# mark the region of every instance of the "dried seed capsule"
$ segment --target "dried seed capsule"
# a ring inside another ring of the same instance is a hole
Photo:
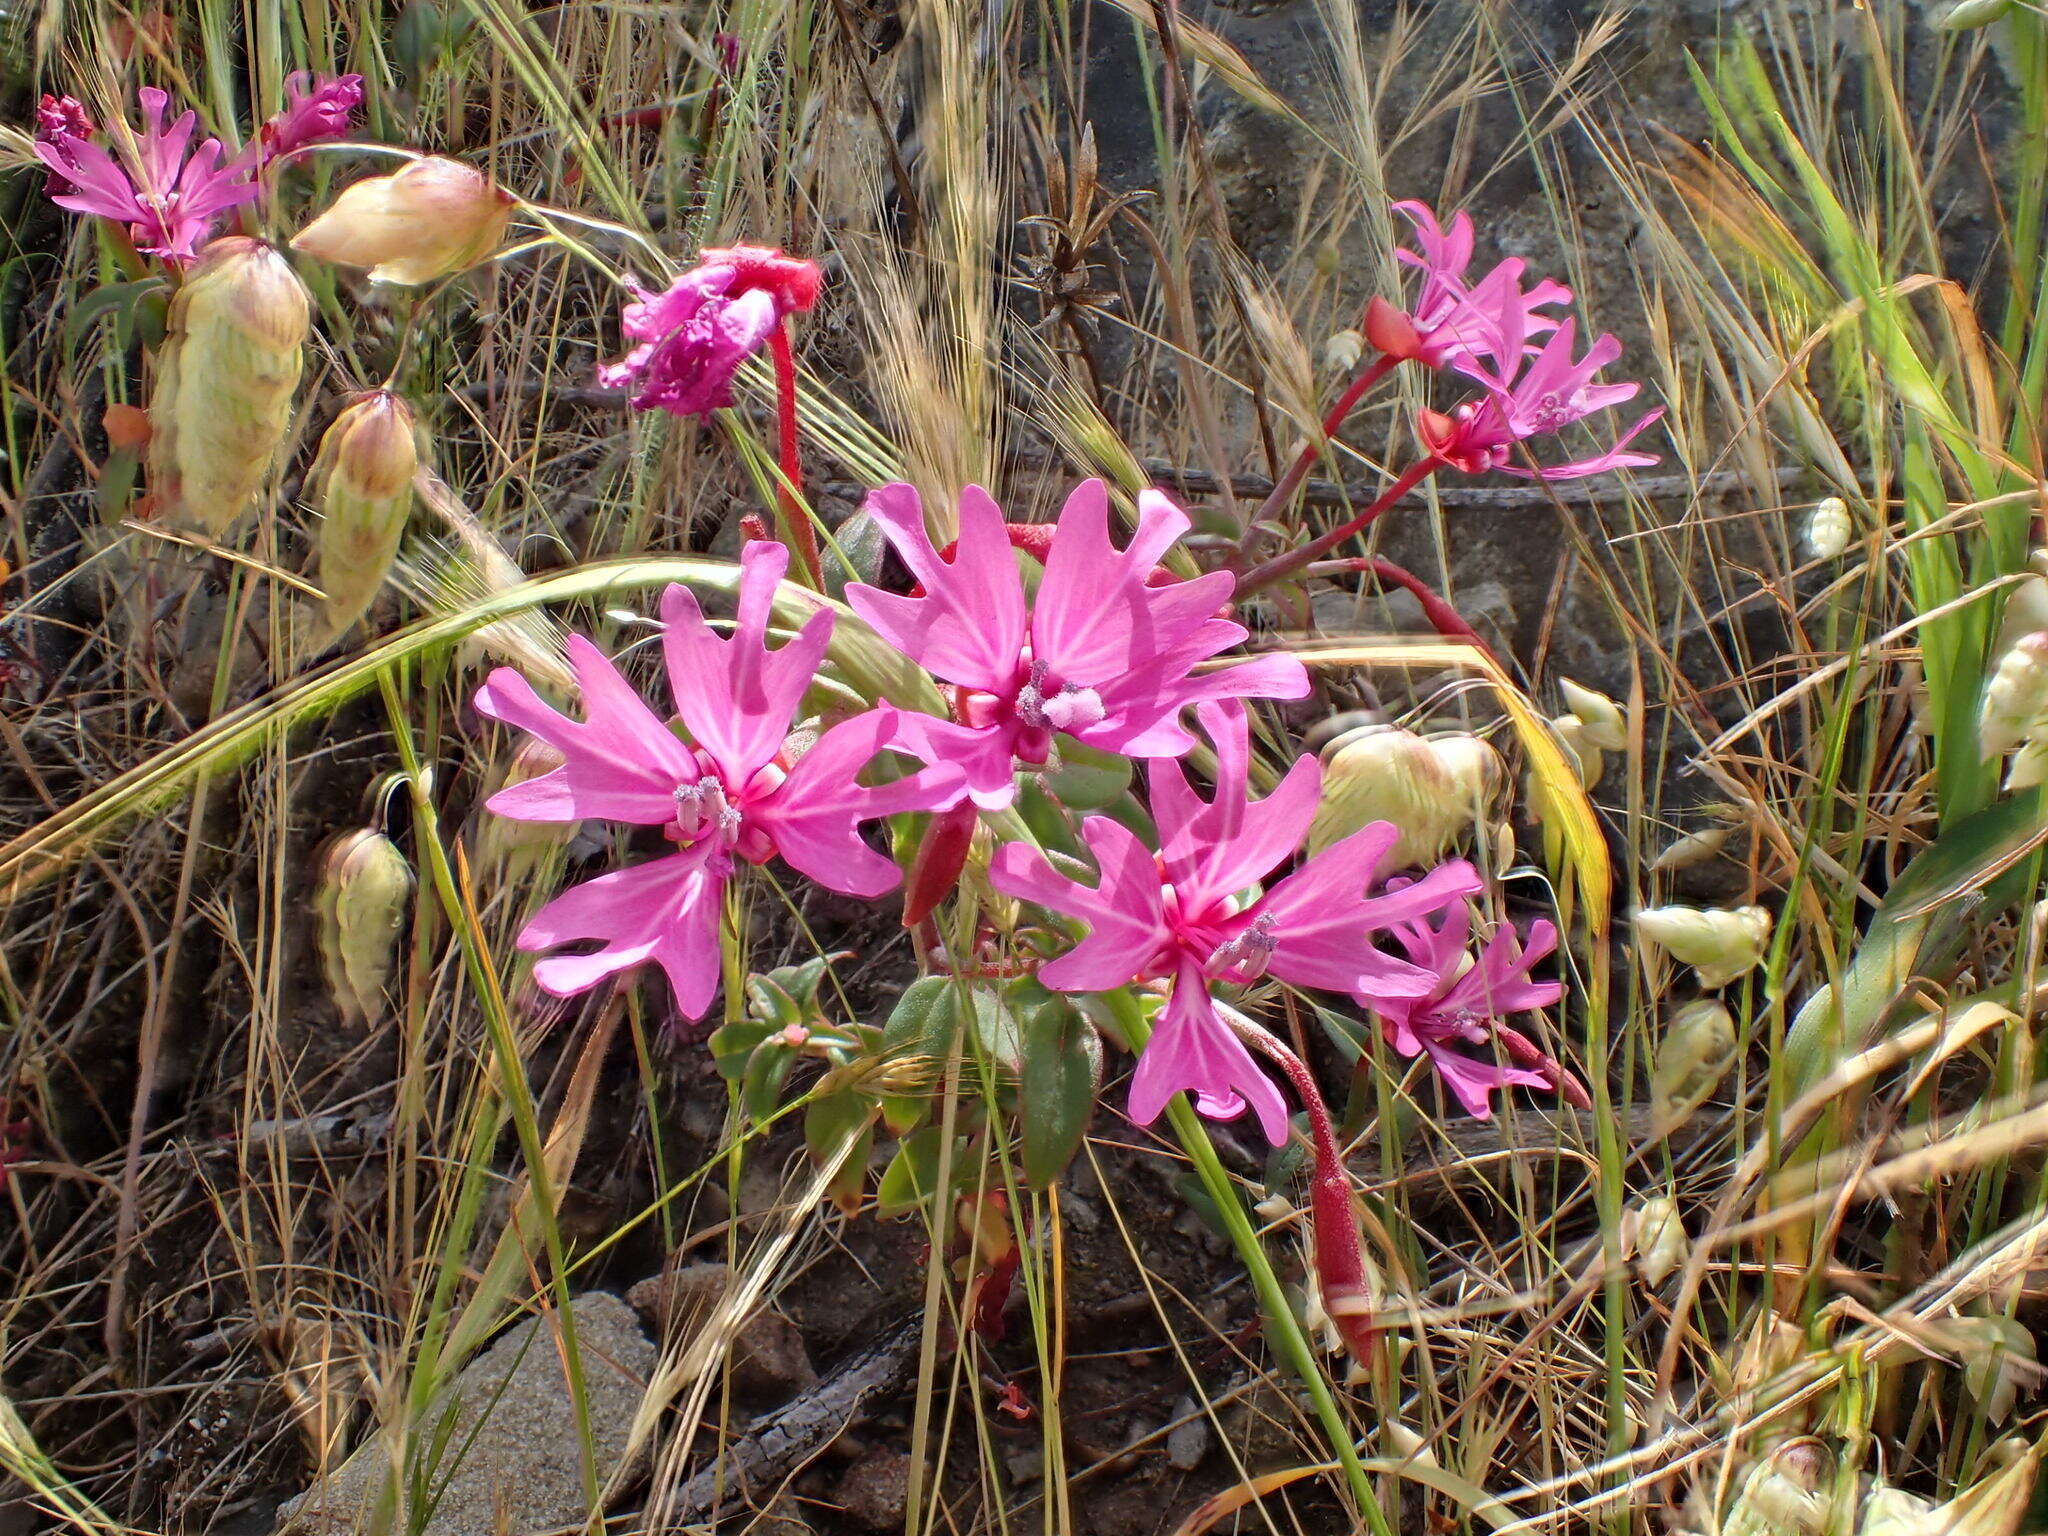
[[[1722,1536],[1819,1536],[1827,1525],[1828,1501],[1824,1488],[1828,1478],[1827,1456],[1816,1442],[1801,1438],[1778,1447],[1750,1470],[1721,1524]]]
[[[1724,826],[1710,826],[1682,836],[1662,851],[1652,863],[1653,871],[1666,873],[1691,867],[1707,861],[1718,854],[1733,834],[1733,828]]]
[[[1929,1536],[1940,1527],[1929,1520],[1938,1508],[1932,1501],[1904,1490],[1880,1483],[1874,1486],[1864,1500],[1855,1536]]]
[[[345,407],[323,436],[311,474],[312,497],[322,516],[319,538],[318,581],[325,595],[322,645],[334,641],[369,608],[392,565],[412,507],[414,473],[418,464],[414,417],[404,401],[387,390],[376,390]]]
[[[1634,923],[1637,936],[1663,948],[1675,959],[1694,968],[1703,987],[1717,989],[1749,971],[1761,962],[1773,927],[1770,915],[1764,907],[1752,905],[1734,909],[1700,909],[1675,905],[1638,911]]]
[[[157,517],[220,541],[257,493],[287,433],[292,398],[301,376],[303,346],[311,330],[311,304],[305,288],[284,258],[269,245],[246,236],[228,236],[210,243],[171,303],[165,345],[158,351],[146,463]]]
[[[1590,790],[1597,786],[1604,775],[1604,754],[1598,745],[1590,738],[1586,722],[1574,712],[1552,718],[1550,725],[1564,747],[1583,788]]]
[[[1676,1201],[1666,1196],[1653,1196],[1624,1213],[1622,1232],[1625,1247],[1645,1281],[1654,1288],[1677,1269],[1685,1255],[1687,1237]]]
[[[1720,1002],[1709,999],[1691,1003],[1673,1013],[1655,1053],[1652,1069],[1652,1098],[1659,1119],[1674,1119],[1692,1108],[1716,1088],[1732,1064],[1737,1047],[1737,1031],[1733,1015]]]
[[[317,906],[322,957],[328,985],[345,1019],[366,1025],[383,1014],[385,985],[395,965],[406,912],[414,887],[414,876],[401,851],[380,831],[361,829],[339,835],[329,844],[321,862]]]
[[[503,240],[514,201],[473,167],[442,157],[423,157],[391,175],[367,178],[350,186],[291,242],[294,249],[340,265],[368,268],[372,282],[421,285],[477,265],[495,252]]]
[[[1394,823],[1401,834],[1389,857],[1390,868],[1432,863],[1485,814],[1505,775],[1495,749],[1479,738],[1462,734],[1428,738],[1390,726],[1367,726],[1335,739],[1325,750],[1321,802],[1309,832],[1308,847],[1313,853],[1380,819]]]
[[[1816,559],[1830,560],[1839,556],[1847,549],[1854,530],[1853,519],[1846,501],[1839,497],[1826,497],[1814,505],[1809,517],[1804,537],[1808,550]]]
[[[1324,371],[1334,374],[1348,374],[1356,368],[1363,355],[1366,339],[1356,329],[1345,329],[1334,333],[1324,343],[1321,360]]]

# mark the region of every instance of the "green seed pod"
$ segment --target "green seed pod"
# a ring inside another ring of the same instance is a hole
[[[326,597],[322,617],[323,645],[334,641],[367,610],[390,570],[411,510],[418,457],[413,413],[397,395],[379,389],[346,406],[323,436],[311,474],[312,498],[323,517],[319,535],[318,581]]]
[[[1612,698],[1564,678],[1559,685],[1568,709],[1581,723],[1581,733],[1586,743],[1602,752],[1624,752],[1628,745],[1628,727],[1622,709]]]
[[[1718,1086],[1732,1064],[1737,1045],[1735,1021],[1727,1008],[1715,1000],[1700,1000],[1679,1009],[1672,1016],[1656,1050],[1652,1070],[1653,1101],[1659,1120],[1676,1119],[1691,1110]]]
[[[1325,747],[1321,800],[1307,844],[1312,854],[1378,820],[1392,821],[1401,834],[1389,857],[1389,869],[1431,863],[1478,821],[1506,775],[1497,752],[1479,737],[1457,734],[1428,738],[1390,726],[1369,726],[1344,734]]]
[[[1622,1230],[1627,1249],[1644,1280],[1652,1287],[1657,1286],[1683,1263],[1687,1242],[1687,1236],[1676,1202],[1667,1196],[1655,1196],[1647,1199],[1624,1213]]]
[[[415,876],[400,850],[380,831],[362,829],[339,835],[329,843],[321,859],[317,908],[323,965],[330,990],[345,1019],[366,1026],[384,1013],[384,986],[394,968]]]
[[[1985,690],[1980,720],[1980,747],[1987,761],[2015,748],[2048,724],[2048,705],[2048,630],[2024,635],[2000,658]]]
[[[310,297],[289,264],[271,246],[247,236],[228,236],[210,243],[170,304],[166,342],[157,354],[147,464],[155,515],[170,525],[190,529],[219,542],[257,494],[285,437],[311,323]]]

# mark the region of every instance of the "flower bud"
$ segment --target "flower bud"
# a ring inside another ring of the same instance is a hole
[[[1335,738],[1325,750],[1321,801],[1307,840],[1313,853],[1380,819],[1393,823],[1402,833],[1390,855],[1389,866],[1396,869],[1434,862],[1483,815],[1505,776],[1496,750],[1478,737],[1461,734],[1427,738],[1390,726],[1366,726]]]
[[[2013,6],[2015,0],[1956,0],[1955,4],[1932,22],[1936,29],[1944,31],[1959,31],[1980,28],[2004,16]]]
[[[1937,1507],[1932,1501],[1904,1490],[1880,1483],[1874,1486],[1864,1500],[1855,1536],[1934,1536],[1944,1527],[1934,1518]]]
[[[1830,496],[1821,500],[1811,510],[1805,532],[1805,541],[1809,553],[1819,560],[1833,560],[1847,549],[1854,530],[1853,518],[1844,498]]]
[[[1581,721],[1583,739],[1596,750],[1611,752],[1626,751],[1628,744],[1627,723],[1620,707],[1613,699],[1565,678],[1560,681],[1560,689],[1569,711]]]
[[[323,437],[309,478],[313,499],[322,516],[318,545],[318,581],[325,595],[322,644],[333,642],[368,609],[394,561],[413,503],[413,476],[418,464],[414,417],[402,398],[380,388],[343,409]]]
[[[328,985],[345,1020],[366,1025],[380,1016],[384,1006],[384,987],[393,969],[415,878],[402,853],[382,832],[363,828],[333,838],[321,859],[317,907],[321,952]]]
[[[1761,906],[1750,905],[1735,909],[1700,909],[1675,905],[1638,911],[1634,925],[1637,936],[1664,949],[1672,958],[1695,969],[1702,987],[1718,989],[1761,963],[1773,927],[1769,912]]]
[[[2011,750],[2048,725],[2042,718],[2048,711],[2048,631],[2037,631],[2021,637],[1999,661],[1985,691],[1980,720],[1980,745],[1986,761]]]
[[[285,437],[311,323],[310,298],[288,263],[271,246],[248,237],[228,236],[210,243],[170,304],[165,345],[157,353],[146,464],[157,517],[219,541],[256,495]]]
[[[1420,335],[1413,320],[1406,312],[1377,295],[1369,303],[1365,314],[1364,333],[1366,339],[1380,352],[1393,358],[1408,359],[1418,356],[1422,345]],[[1424,412],[1425,417],[1435,413]]]
[[[500,246],[512,213],[513,200],[472,167],[444,157],[424,157],[389,175],[364,179],[346,188],[329,208],[293,238],[292,248],[340,265],[368,268],[371,281],[416,286],[476,266]]]
[[[1624,1213],[1621,1232],[1624,1248],[1647,1283],[1654,1288],[1679,1267],[1685,1255],[1687,1236],[1675,1201],[1666,1196],[1654,1196]]]
[[[1674,1120],[1691,1109],[1717,1087],[1732,1063],[1738,1045],[1735,1022],[1729,1010],[1719,1002],[1709,999],[1692,1002],[1673,1013],[1655,1052],[1652,1068],[1652,1094],[1655,1111],[1660,1120]]]
[[[1365,339],[1356,329],[1345,329],[1335,333],[1326,340],[1322,352],[1322,366],[1328,372],[1334,374],[1349,374],[1356,368],[1364,353]]]

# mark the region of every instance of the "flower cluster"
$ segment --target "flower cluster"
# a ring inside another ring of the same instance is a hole
[[[261,174],[270,163],[311,143],[344,135],[362,99],[362,76],[348,75],[314,83],[302,72],[288,81],[289,106],[263,124],[250,144],[231,159],[217,137],[193,144],[198,114],[188,109],[166,125],[171,98],[161,89],[146,86],[137,93],[143,121],[139,131],[122,122],[103,136],[82,104],[70,97],[44,97],[38,109],[35,151],[48,170],[47,192],[58,205],[125,225],[137,250],[179,265],[191,261],[226,213],[262,196]]]

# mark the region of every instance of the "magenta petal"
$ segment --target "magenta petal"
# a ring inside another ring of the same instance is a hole
[[[1157,868],[1148,849],[1128,829],[1105,817],[1088,818],[1082,835],[1096,859],[1101,879],[1096,887],[1085,886],[1053,871],[1042,852],[1013,842],[998,849],[991,866],[991,881],[1000,892],[1086,922],[1088,936],[1065,954],[1041,968],[1038,978],[1050,989],[1070,991],[1099,991],[1121,986],[1147,973],[1160,949],[1171,938],[1164,919]]]
[[[951,561],[942,560],[930,541],[917,491],[907,484],[895,483],[875,489],[864,506],[924,591],[923,597],[901,596],[851,582],[845,592],[847,604],[889,643],[942,679],[971,688],[1006,695],[1019,681],[1020,658],[1026,634],[1026,612],[1022,583],[1000,509],[979,486],[966,487],[958,503],[960,536]]]
[[[1254,802],[1247,794],[1248,724],[1241,706],[1204,705],[1200,715],[1217,748],[1216,799],[1205,805],[1188,785],[1179,762],[1155,761],[1149,766],[1153,808],[1160,835],[1160,855],[1169,879],[1189,905],[1206,903],[1237,893],[1264,877],[1298,847],[1315,813],[1322,771],[1314,758],[1299,758],[1270,797]]]
[[[940,764],[882,786],[864,787],[856,777],[896,734],[896,711],[885,706],[832,727],[799,759],[784,782],[772,794],[748,805],[748,821],[768,834],[778,852],[794,869],[832,890],[863,897],[877,896],[897,885],[901,873],[894,861],[868,847],[858,832],[862,822],[913,810],[930,810],[960,799],[961,772],[951,764]]]
[[[1351,993],[1364,1001],[1428,997],[1437,979],[1429,972],[1374,949],[1369,938],[1376,931],[1438,909],[1453,900],[1479,890],[1480,882],[1468,865],[1445,866],[1396,893],[1369,898],[1364,894],[1378,865],[1399,836],[1392,824],[1377,821],[1322,851],[1275,885],[1254,909],[1272,920],[1279,942],[1271,961],[1271,974],[1297,985]]]
[[[948,763],[962,774],[957,793],[984,810],[1002,810],[1014,803],[1016,795],[1015,726],[1001,723],[984,726],[967,726],[915,711],[899,711],[895,717],[895,734],[887,744],[929,764]]]
[[[517,947],[530,953],[573,941],[602,940],[604,946],[592,954],[547,957],[536,965],[533,978],[543,989],[564,997],[583,991],[610,976],[650,961],[661,965],[673,987],[679,1011],[692,1019],[703,1015],[717,992],[721,974],[718,931],[724,875],[702,847],[604,875],[570,889],[537,912],[518,936]]]
[[[478,712],[535,735],[564,754],[565,765],[546,777],[556,786],[545,795],[514,796],[509,789],[492,798],[491,807],[505,815],[530,817],[535,810],[554,804],[562,814],[547,819],[575,820],[590,817],[647,825],[665,824],[676,816],[675,789],[697,778],[696,766],[683,744],[662,725],[604,655],[584,637],[571,635],[566,648],[583,693],[587,720],[579,723],[544,704],[524,677],[507,667],[496,670],[474,696]]]
[[[1135,1123],[1148,1124],[1157,1118],[1174,1092],[1189,1091],[1199,1114],[1215,1120],[1235,1119],[1250,1104],[1269,1142],[1278,1147],[1286,1141],[1289,1129],[1287,1106],[1276,1086],[1258,1067],[1243,1044],[1217,1016],[1199,967],[1185,960],[1177,972],[1171,997],[1138,1061],[1129,1091],[1128,1112]]]
[[[830,611],[817,612],[794,638],[772,653],[765,646],[766,629],[773,598],[787,561],[787,550],[770,541],[750,541],[743,550],[738,623],[730,640],[722,640],[705,621],[694,594],[676,584],[662,595],[663,645],[670,686],[680,717],[700,746],[716,762],[729,785],[740,786],[780,751],[795,711],[815,677],[830,640],[834,619]]]
[[[1490,1094],[1511,1086],[1546,1088],[1551,1086],[1549,1079],[1541,1073],[1484,1060],[1459,1052],[1436,1040],[1425,1039],[1423,1045],[1432,1066],[1451,1093],[1468,1114],[1481,1119],[1491,1118],[1493,1110]]]

